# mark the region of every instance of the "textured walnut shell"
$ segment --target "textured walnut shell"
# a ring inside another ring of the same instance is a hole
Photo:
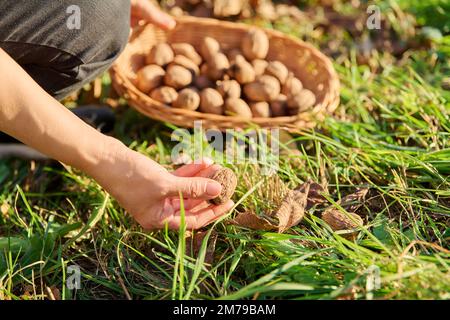
[[[249,106],[248,105],[244,100],[237,98],[230,98],[225,101],[225,113],[228,115],[234,116],[238,116],[243,118],[250,119],[252,118],[252,113]]]
[[[172,7],[169,11],[169,14],[175,17],[181,17],[186,14],[185,13],[182,8],[178,6],[176,6]]]
[[[217,171],[214,175],[209,178],[220,183],[222,187],[220,195],[214,199],[209,201],[217,205],[223,204],[230,200],[234,193],[237,185],[237,177],[231,169],[227,168],[222,168]]]
[[[193,110],[197,110],[200,104],[200,97],[196,89],[191,88],[187,88],[180,91],[176,100],[173,104],[173,107],[185,109],[195,111]]]
[[[149,64],[155,64],[160,66],[164,66],[168,64],[173,61],[174,57],[174,53],[172,49],[168,44],[164,43],[162,43],[155,45],[150,51],[150,52],[146,58],[146,63]]]
[[[284,94],[280,94],[275,100],[270,103],[271,113],[272,117],[279,117],[286,116],[288,115],[287,108],[287,98]]]
[[[267,96],[262,92],[263,90],[262,86],[259,82],[255,81],[244,86],[243,89],[245,95],[249,100],[258,102],[259,101],[265,101],[267,100]]]
[[[247,62],[243,56],[238,55],[236,58],[229,71],[230,76],[234,77],[240,84],[244,84],[249,83],[254,81],[256,77],[255,72],[251,64]]]
[[[200,53],[204,60],[208,61],[214,57],[214,56],[220,52],[220,44],[214,39],[210,37],[205,37],[202,41],[200,47]]]
[[[181,55],[186,57],[192,61],[198,66],[202,63],[202,59],[195,49],[191,44],[185,43],[175,43],[171,45],[175,55]]]
[[[188,15],[190,15],[196,17],[205,18],[209,18],[213,17],[213,9],[210,5],[210,3],[203,3],[205,4],[196,5],[193,9],[189,11]],[[204,2],[201,0],[200,0],[200,2]]]
[[[336,231],[343,230],[351,230],[363,225],[364,223],[361,217],[354,213],[348,212],[344,213],[337,209],[330,209],[325,211],[322,215],[322,219],[330,226],[332,230]],[[341,235],[345,238],[352,239],[357,237],[357,232],[353,232],[351,233]]]
[[[208,62],[207,72],[208,76],[211,80],[218,80],[222,79],[229,68],[230,67],[228,59],[225,55],[225,54],[219,52],[209,59]]]
[[[164,78],[164,83],[168,86],[172,87],[176,89],[180,89],[185,87],[189,85],[192,81],[192,73],[187,69],[178,65],[170,65],[167,69],[166,74]]]
[[[223,80],[225,81],[220,81],[217,86],[217,91],[221,94],[224,99],[231,98],[239,98],[241,95],[241,87],[237,81],[235,80]]]
[[[260,76],[264,74],[266,69],[268,65],[268,62],[264,60],[260,59],[256,59],[252,61],[252,65],[254,69],[255,73],[256,76]]]
[[[275,78],[271,76],[267,75],[263,75],[255,81],[244,86],[244,92],[248,99],[255,102],[265,101],[268,102],[272,101],[276,99],[280,93],[280,85],[279,81]]]
[[[287,96],[293,96],[299,93],[303,88],[302,82],[297,78],[296,78],[292,72],[290,72],[283,86],[282,87],[282,93]]]
[[[157,87],[158,87],[162,84],[165,73],[164,69],[157,65],[148,65],[139,70],[137,74],[137,85],[138,89],[147,94],[152,90]]]
[[[236,59],[236,57],[240,56],[244,57],[244,56],[241,50],[237,48],[233,48],[228,52],[227,56],[230,62],[234,62]]]
[[[271,112],[269,103],[265,102],[255,102],[250,104],[250,107],[253,117],[262,117],[266,118],[271,116]]]
[[[200,90],[210,87],[212,87],[214,83],[205,75],[200,75],[194,78],[194,86]]]
[[[200,70],[197,64],[196,65],[193,61],[186,57],[182,55],[178,55],[176,56],[175,56],[172,63],[170,64],[173,64],[181,66],[189,70],[195,76],[200,74]]]
[[[170,105],[171,104],[177,99],[178,95],[178,94],[174,88],[165,86],[162,86],[151,91],[150,97],[155,100],[161,102],[161,103]]]
[[[269,62],[267,67],[265,70],[265,74],[273,76],[278,79],[278,80],[281,84],[285,83],[288,76],[289,72],[287,68],[284,64],[279,61],[272,61],[270,62]]]
[[[279,16],[275,8],[274,4],[270,1],[259,1],[259,3],[257,7],[256,8],[256,12],[257,16],[270,21],[275,21]]]
[[[269,40],[267,36],[264,31],[255,28],[250,30],[244,37],[242,40],[242,47],[241,47],[245,57],[250,61],[257,59],[265,59],[268,53],[269,47]]]
[[[200,111],[207,113],[217,114],[219,115],[223,114],[224,110],[223,105],[224,105],[224,101],[221,95],[217,90],[211,88],[207,88],[203,90],[202,90],[200,94]]]
[[[208,74],[208,67],[207,63],[203,63],[200,67],[200,75],[204,75],[207,76]]]
[[[228,17],[237,15],[241,13],[243,7],[245,2],[241,0],[214,0],[214,5],[213,10],[215,18],[216,17]]]
[[[313,92],[307,89],[302,89],[299,93],[293,96],[288,97],[287,104],[287,105],[289,109],[289,113],[292,115],[298,114],[299,112],[303,112],[311,108],[315,105],[316,101],[316,98]]]

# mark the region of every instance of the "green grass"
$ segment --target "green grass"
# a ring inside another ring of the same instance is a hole
[[[48,299],[48,288],[57,288],[65,299],[131,298],[136,299],[263,299],[267,298],[316,299],[450,299],[450,92],[440,88],[441,79],[450,74],[449,51],[444,43],[435,43],[430,47],[412,51],[400,60],[381,52],[373,53],[371,66],[357,65],[357,52],[353,49],[337,53],[335,66],[342,82],[341,104],[334,118],[329,118],[317,128],[294,136],[300,153],[294,159],[281,157],[279,176],[290,188],[307,179],[328,183],[332,198],[336,200],[362,186],[370,187],[369,197],[359,212],[366,222],[355,241],[349,241],[334,232],[319,218],[321,209],[314,208],[308,212],[302,223],[285,234],[250,230],[229,224],[227,217],[208,229],[206,240],[217,236],[214,262],[207,263],[207,240],[194,258],[187,254],[190,243],[185,230],[144,233],[108,195],[89,177],[54,163],[31,164],[15,160],[0,161],[0,299]],[[165,164],[169,164],[171,126],[151,121],[128,109],[117,110],[121,120],[114,133],[131,147]],[[265,199],[260,198],[241,181],[235,196],[237,204],[231,215],[248,207],[265,208]],[[307,28],[285,21],[273,26],[301,37],[325,49],[328,39],[309,34]],[[77,291],[66,290],[66,267],[78,264],[82,272],[82,288]],[[380,270],[381,286],[372,292],[368,286],[374,265]],[[241,176],[250,175],[257,181],[261,179],[250,166],[230,166]],[[342,42],[354,41],[345,35]]]

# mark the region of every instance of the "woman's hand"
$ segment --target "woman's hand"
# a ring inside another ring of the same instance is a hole
[[[145,229],[156,229],[163,228],[167,222],[169,229],[179,229],[181,222],[180,205],[180,194],[183,194],[185,213],[186,229],[198,229],[214,221],[229,211],[235,203],[231,201],[219,206],[208,203],[207,200],[212,199],[219,195],[221,191],[221,185],[213,180],[205,178],[211,176],[216,170],[220,169],[220,165],[213,165],[211,160],[205,159],[197,164],[188,164],[171,173],[155,162],[143,155],[129,149],[120,143],[114,142],[104,153],[103,159],[91,171],[93,176]]]
[[[155,25],[163,29],[168,30],[173,29],[176,24],[175,20],[169,15],[165,13],[158,8],[151,2],[148,0],[131,0],[131,27],[134,27],[139,24],[140,21],[144,21]]]
[[[171,229],[178,229],[181,223],[179,195],[180,191],[185,199],[186,225],[188,229],[198,229],[225,214],[233,205],[232,201],[220,206],[210,205],[205,200],[214,198],[221,192],[221,185],[205,177],[218,168],[206,160],[199,164],[187,165],[171,173],[152,160],[128,148],[118,140],[104,135],[88,125],[50,96],[13,60],[1,49],[0,50],[0,105],[0,130],[5,132],[46,155],[82,170],[98,181],[145,229],[163,228],[166,222]]]

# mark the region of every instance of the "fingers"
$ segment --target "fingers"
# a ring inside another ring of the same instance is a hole
[[[185,211],[186,210],[190,210],[198,206],[203,202],[205,202],[204,200],[200,199],[184,199],[183,202]],[[175,198],[171,199],[171,204],[175,212],[180,210],[181,208],[181,200],[178,198]]]
[[[222,168],[220,165],[216,164],[208,167],[203,170],[202,170],[196,174],[196,177],[200,177],[207,178],[211,177],[218,171]]]
[[[171,173],[174,175],[180,177],[191,177],[195,176],[201,171],[207,168],[213,164],[212,160],[208,158],[203,158],[200,163],[196,163],[196,162],[189,164],[187,164],[179,168],[173,172]]]
[[[213,175],[215,171],[220,169],[220,165],[212,165],[212,160],[208,159],[204,159],[200,164],[189,164],[184,166],[172,173],[176,176],[170,184],[170,189],[167,196],[179,197],[179,193],[182,192],[183,198],[192,199],[197,199],[208,200],[217,197],[220,193],[222,188],[221,185],[213,180],[206,178]]]
[[[201,177],[174,177],[170,183],[170,188],[168,192],[167,196],[172,196],[176,197],[181,193],[183,198],[194,199],[200,199],[207,200],[212,199],[216,197],[221,193],[222,187],[219,183],[213,180]]]
[[[209,206],[196,212],[186,211],[185,216],[185,222],[187,230],[192,230],[199,229],[213,222],[229,212],[230,209],[234,206],[234,202],[230,200],[224,204],[218,206],[214,205]],[[177,214],[172,216],[165,221],[170,229],[179,229],[181,224],[181,216],[178,211]]]
[[[171,16],[167,14],[162,11],[149,1],[141,0],[136,2],[136,8],[133,10],[139,10],[138,14],[142,19],[159,27],[166,30],[170,30],[174,28],[176,24],[175,20]]]

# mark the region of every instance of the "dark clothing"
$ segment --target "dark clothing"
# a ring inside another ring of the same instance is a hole
[[[56,98],[61,99],[80,88],[86,83],[94,79],[106,70],[118,56],[125,46],[128,40],[130,28],[130,0],[0,0],[0,47],[28,72],[34,80],[50,94]],[[76,21],[80,22],[80,28],[76,29]],[[78,9],[79,8],[79,21],[77,19]]]

